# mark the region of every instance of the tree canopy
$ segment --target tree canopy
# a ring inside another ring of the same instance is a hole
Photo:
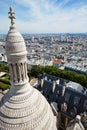
[[[37,77],[41,74],[45,73],[56,76],[62,78],[75,82],[76,82],[87,88],[87,76],[86,75],[77,73],[73,71],[63,70],[58,69],[57,67],[51,66],[43,66],[37,65],[39,66],[35,65],[37,66],[33,66],[30,72],[30,76],[35,77]]]

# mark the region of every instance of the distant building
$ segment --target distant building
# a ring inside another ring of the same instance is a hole
[[[34,36],[32,36],[31,41],[34,42],[35,40]]]
[[[63,61],[59,59],[60,60],[54,60],[53,62],[53,66],[60,67],[62,64],[63,66]]]

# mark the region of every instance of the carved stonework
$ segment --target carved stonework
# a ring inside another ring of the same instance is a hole
[[[6,58],[8,58],[8,62],[11,63],[15,64],[16,63],[22,63],[26,62],[27,59],[25,54],[23,55],[18,56],[20,55],[13,55],[12,57],[12,55],[8,57]]]
[[[23,37],[21,35],[16,29],[14,25],[14,18],[12,8],[10,8],[10,13],[9,11],[10,16],[9,17],[11,20],[11,26],[7,36],[6,43],[6,52],[9,65],[11,81],[11,87],[9,91],[3,97],[0,103],[0,130],[57,130],[56,124],[56,120],[54,116],[50,106],[46,100],[39,91],[38,91],[31,86],[30,85],[28,80],[27,71],[27,60],[26,55],[27,55],[24,41]]]
[[[13,43],[24,42],[24,40],[21,36],[20,38],[19,32],[18,34],[15,35],[17,36],[10,36],[6,39],[8,44]],[[13,31],[12,33],[14,33]]]

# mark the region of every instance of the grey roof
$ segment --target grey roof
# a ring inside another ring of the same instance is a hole
[[[40,91],[43,90],[43,94],[47,99],[50,102],[56,102],[58,105],[60,111],[64,113],[61,109],[61,104],[64,102],[66,102],[67,106],[67,111],[65,113],[66,115],[72,117],[70,118],[74,118],[77,114],[82,114],[80,113],[86,112],[87,114],[87,94],[83,92],[79,91],[77,90],[79,89],[74,89],[73,87],[69,87],[71,86],[67,87],[66,85],[65,93],[63,97],[61,96],[63,87],[65,82],[65,80],[68,85],[70,84],[68,84],[69,82],[70,81],[63,79],[61,79],[61,78],[46,74],[41,75],[39,76],[39,80],[44,79],[44,83],[42,89],[40,85],[39,88]],[[56,84],[55,86],[55,90],[53,93],[52,90],[53,82],[59,79],[60,80],[59,84]],[[76,83],[74,83],[74,87],[79,88],[79,87],[84,91],[85,89],[83,87]],[[46,76],[46,81],[45,79]]]

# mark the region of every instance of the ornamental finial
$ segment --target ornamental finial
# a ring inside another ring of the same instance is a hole
[[[11,15],[9,17],[11,21],[11,25],[14,25],[14,21],[15,17],[13,14],[15,14],[13,11],[11,5],[10,7],[10,11],[7,13]]]

